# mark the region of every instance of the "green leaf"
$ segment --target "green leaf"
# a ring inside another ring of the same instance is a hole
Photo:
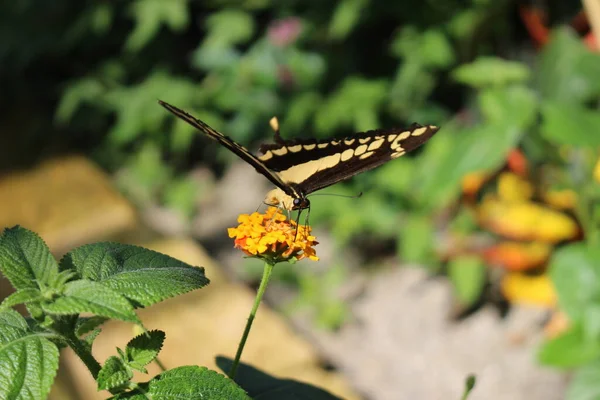
[[[600,250],[591,248],[582,243],[577,243],[558,249],[553,255],[550,263],[549,274],[557,293],[560,306],[567,314],[572,321],[582,321],[588,306],[592,304],[599,304],[600,282]]]
[[[92,317],[81,317],[77,320],[76,327],[76,336],[80,337],[81,336],[87,333],[95,330],[105,322],[109,319],[108,318],[99,316],[94,316]]]
[[[337,4],[337,6],[334,11],[332,18],[329,24],[329,35],[332,39],[337,40],[343,39],[347,37],[358,23],[366,6],[368,6],[369,0],[343,0]]]
[[[12,307],[16,305],[25,303],[38,302],[42,300],[43,296],[39,289],[29,288],[23,288],[25,289],[20,289],[10,295],[4,299],[0,305],[0,309],[4,309]]]
[[[182,31],[189,23],[188,0],[173,0],[167,1],[145,0],[137,0],[130,5],[130,11],[135,21],[135,27],[128,37],[125,46],[126,50],[131,51],[139,51],[149,43],[158,33],[163,23],[175,31]]]
[[[78,271],[82,278],[100,282],[105,286],[144,306],[148,306],[168,298],[200,288],[208,284],[209,280],[205,277],[203,268],[191,266],[183,262],[163,254],[137,246],[114,243],[96,243],[77,248],[67,254],[60,262],[63,267],[71,265]]]
[[[121,388],[129,383],[129,382],[133,377],[133,373],[124,363],[121,359],[115,356],[111,356],[106,361],[99,373],[97,378],[98,390],[108,390]]]
[[[6,229],[0,238],[0,270],[9,280],[16,289],[32,288],[36,289],[43,285],[51,285],[58,276],[58,265],[47,246],[39,236],[33,232],[18,226]]]
[[[297,400],[339,400],[341,399],[322,389],[309,384],[290,379],[280,379],[269,375],[253,367],[240,362],[235,380],[242,388],[246,390],[249,396],[254,399],[267,400],[278,400],[282,399]],[[217,357],[217,364],[223,371],[227,371],[231,368],[232,360],[222,357]]]
[[[427,29],[422,35],[419,50],[420,57],[424,66],[427,67],[440,69],[449,67],[453,63],[455,62],[454,52],[446,34],[440,30],[432,29]]]
[[[138,389],[128,393],[111,397],[112,400],[122,399],[137,400],[145,400],[149,398],[165,400],[198,399],[223,400],[250,400],[251,398],[239,387],[230,379],[214,371],[209,370],[205,367],[191,366],[184,366],[169,370],[157,376],[147,383],[139,385]]]
[[[465,390],[462,397],[462,400],[466,400],[471,392],[474,388],[476,383],[476,376],[474,375],[469,375],[465,381]]]
[[[479,97],[479,105],[482,113],[489,123],[496,123],[512,127],[513,129],[526,130],[534,123],[537,117],[537,96],[532,90],[523,86],[516,85],[502,88],[493,88],[482,91]]]
[[[357,77],[350,77],[345,79],[341,87],[337,89],[317,111],[315,118],[315,127],[317,132],[328,135],[335,130],[344,127],[349,127],[357,131],[363,131],[379,127],[378,112],[386,97],[388,89],[388,83],[383,80],[369,80]]]
[[[47,397],[57,371],[59,352],[57,346],[48,340],[35,334],[29,330],[25,319],[13,310],[0,311],[0,399],[43,399]]]
[[[596,110],[587,109],[581,106],[548,101],[543,104],[542,109],[543,122],[541,132],[544,137],[553,143],[559,145],[568,145],[596,147],[600,145],[600,113]]]
[[[476,256],[460,256],[451,260],[448,265],[448,274],[454,288],[456,294],[460,302],[464,305],[472,305],[480,296],[486,282],[486,269],[484,264],[480,257]]]
[[[548,341],[541,346],[538,354],[538,358],[541,363],[555,367],[568,368],[578,367],[599,358],[600,356],[600,344],[597,339],[593,340],[586,339],[581,324],[572,325],[571,329],[559,336]]]
[[[213,13],[206,19],[206,25],[209,32],[209,35],[205,41],[206,45],[214,46],[225,47],[246,42],[251,38],[255,30],[254,21],[252,17],[249,13],[240,10],[232,9],[225,10]]]
[[[86,280],[78,280],[67,283],[63,294],[51,303],[42,304],[42,307],[45,312],[58,315],[68,315],[89,312],[95,315],[125,321],[141,324],[141,322],[135,313],[134,308],[127,299],[116,291],[109,288],[99,283]]]
[[[512,83],[522,83],[528,80],[530,76],[530,70],[526,65],[518,62],[510,61],[495,57],[480,57],[471,63],[463,64],[452,71],[453,78],[459,82],[479,89],[488,86],[505,86]]]
[[[522,136],[534,122],[536,114],[536,102],[534,94],[528,89],[521,87],[511,87],[500,89],[488,89],[480,95],[481,112],[486,116],[486,123],[475,127],[467,128],[460,128],[455,121],[444,125],[438,134],[426,145],[422,156],[418,159],[419,167],[414,179],[420,184],[414,190],[422,206],[434,208],[446,204],[459,194],[461,180],[468,173],[478,171],[494,171],[505,163],[509,152],[517,146]]]
[[[600,375],[600,360],[595,360],[595,361],[582,367],[577,370],[571,380],[566,393],[565,400],[596,400],[600,398],[600,381],[598,378]]]
[[[127,363],[132,368],[142,372],[146,372],[143,367],[153,361],[161,350],[165,337],[165,332],[154,330],[139,335],[130,341],[127,345],[125,350]]]
[[[600,69],[600,54],[592,52],[584,45],[579,37],[568,28],[563,28],[553,31],[550,42],[545,46],[540,58],[538,72],[536,76],[536,85],[542,97],[551,100],[559,101],[567,104],[584,103],[592,100],[600,94],[600,81],[598,77]]]
[[[432,259],[434,255],[434,245],[435,241],[434,234],[434,224],[430,215],[410,214],[402,224],[400,230],[400,237],[398,238],[399,246],[399,254],[404,261],[412,263],[426,263]]]

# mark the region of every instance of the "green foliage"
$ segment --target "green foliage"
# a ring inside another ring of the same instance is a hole
[[[23,317],[17,311],[1,308],[0,313],[0,364],[1,368],[0,379],[0,398],[15,398],[44,399],[48,395],[58,367],[59,352],[57,346],[48,338],[41,335],[37,332],[32,331]]]
[[[448,265],[448,276],[454,287],[456,296],[462,304],[467,306],[471,305],[478,300],[486,281],[486,268],[480,257],[474,256],[461,256],[451,260]]]
[[[57,264],[44,242],[36,234],[21,227],[7,228],[0,237],[0,270],[15,286],[16,292],[0,303],[0,398],[44,399],[48,395],[59,365],[59,348],[68,345],[81,359],[97,382],[98,390],[109,390],[113,399],[146,399],[150,397],[158,399],[251,399],[247,393],[253,392],[253,398],[289,398],[334,399],[328,392],[296,382],[279,380],[261,373],[258,380],[246,381],[242,384],[204,367],[184,366],[165,371],[146,382],[133,383],[134,370],[147,374],[146,365],[156,360],[165,339],[165,333],[159,330],[145,331],[128,342],[124,350],[117,348],[117,355],[111,356],[101,365],[92,354],[92,342],[101,332],[100,326],[109,319],[117,319],[142,325],[134,310],[137,306],[149,306],[163,300],[207,285],[209,281],[204,275],[204,269],[191,266],[173,258],[141,247],[112,243],[99,243],[82,246],[71,251]],[[23,303],[31,313],[31,317],[27,320],[10,307]],[[82,312],[94,314],[90,317],[80,316]]]

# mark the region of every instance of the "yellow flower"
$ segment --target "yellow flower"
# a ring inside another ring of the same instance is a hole
[[[316,262],[318,258],[313,247],[318,243],[315,237],[310,234],[312,229],[308,226],[298,226],[295,221],[289,220],[275,207],[271,207],[263,214],[256,212],[249,215],[244,213],[238,217],[239,225],[235,228],[229,228],[228,233],[231,238],[235,238],[234,245],[248,255],[266,260],[272,264],[293,259],[300,260],[306,257]]]

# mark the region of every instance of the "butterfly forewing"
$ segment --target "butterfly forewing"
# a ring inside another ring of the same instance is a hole
[[[278,174],[268,168],[256,157],[245,148],[227,136],[215,130],[200,120],[195,118],[186,112],[165,102],[159,100],[159,104],[178,117],[218,142],[237,155],[256,169],[260,173],[281,189],[287,194],[294,197],[299,197],[300,195],[294,188],[283,181]]]

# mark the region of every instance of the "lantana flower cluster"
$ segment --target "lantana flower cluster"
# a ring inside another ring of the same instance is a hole
[[[256,212],[250,214],[241,214],[238,218],[238,226],[234,228],[229,228],[228,233],[231,238],[235,238],[233,245],[249,256],[263,259],[271,263],[302,259],[307,258],[314,261],[318,260],[314,246],[318,243],[315,236],[311,236],[311,226],[298,225],[294,220],[288,220],[277,207],[269,207],[267,211],[263,214]]]

